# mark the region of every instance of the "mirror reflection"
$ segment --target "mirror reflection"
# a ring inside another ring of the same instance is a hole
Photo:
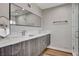
[[[31,26],[40,26],[41,20],[41,18],[40,17],[36,15],[31,12],[28,11],[17,5],[12,3],[10,7],[11,9],[11,17],[10,24],[21,25],[26,26],[24,25]]]

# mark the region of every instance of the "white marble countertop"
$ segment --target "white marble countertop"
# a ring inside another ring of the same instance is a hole
[[[11,45],[24,41],[29,40],[43,36],[48,35],[46,34],[51,34],[48,32],[44,32],[46,33],[42,33],[29,37],[11,37],[9,36],[3,39],[0,38],[0,48],[3,47],[10,45]]]

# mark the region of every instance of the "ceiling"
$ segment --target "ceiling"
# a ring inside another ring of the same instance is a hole
[[[37,3],[36,5],[40,7],[41,9],[45,9],[49,8],[54,7],[65,4],[66,3]]]

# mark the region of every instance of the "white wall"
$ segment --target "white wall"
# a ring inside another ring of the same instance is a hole
[[[72,21],[71,23],[72,19],[71,21],[72,16],[71,18],[72,14],[71,12],[72,12],[71,8],[71,4],[67,4],[65,5],[64,5],[57,7],[52,8],[44,10],[43,10],[42,14],[43,12],[43,17],[42,22],[44,23],[43,26],[44,24],[43,28],[47,30],[51,31],[51,43],[49,47],[51,48],[60,49],[61,50],[70,52],[72,49],[72,25],[71,27],[72,23],[71,25]],[[63,20],[68,20],[68,23],[61,23],[55,24],[51,22],[55,21],[65,21]]]
[[[9,18],[9,3],[0,3],[0,16],[7,16],[5,17]]]

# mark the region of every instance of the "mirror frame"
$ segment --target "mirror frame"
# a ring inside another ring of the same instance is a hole
[[[25,10],[39,17],[40,19],[40,25],[38,26],[27,25],[23,25],[15,24],[9,24],[11,25],[22,26],[26,26],[30,27],[28,26],[33,27],[41,27],[41,17],[37,15],[32,12],[29,11],[29,10]],[[9,3],[9,20],[11,20],[11,4],[12,4],[22,9],[23,9],[23,8],[13,3]]]

